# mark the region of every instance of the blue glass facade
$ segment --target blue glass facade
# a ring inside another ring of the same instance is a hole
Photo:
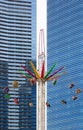
[[[14,129],[23,130],[35,130],[36,128],[36,87],[31,87],[26,78],[23,78],[18,70],[22,69],[21,66],[22,65],[29,67],[29,61],[32,60],[36,60],[36,34],[36,1],[30,0],[18,0],[14,1],[10,0],[0,0],[0,130],[16,130]],[[4,88],[6,87],[10,88],[8,93],[10,97],[8,100],[6,96],[5,97]],[[18,88],[14,88],[13,85],[13,81],[16,80],[20,83]],[[29,107],[28,103],[30,99],[33,103],[33,107]],[[15,105],[14,99],[18,97],[19,103]],[[30,98],[27,96],[29,92],[31,93]],[[31,120],[30,124],[29,120]]]
[[[19,103],[20,101],[19,108],[19,126],[20,130],[36,130],[36,86],[35,85],[31,87],[31,85],[30,87],[28,83],[26,84],[22,84],[24,85],[20,86],[19,90],[20,94],[20,96]]]
[[[56,62],[57,64],[55,69],[59,68],[61,66],[65,66],[65,69],[67,73],[60,78],[57,82],[56,86],[53,86],[51,82],[49,82],[48,87],[47,95],[48,101],[49,102],[51,106],[47,111],[47,129],[50,130],[83,130],[83,100],[82,102],[83,97],[83,93],[77,94],[76,91],[79,87],[82,91],[83,89],[83,69],[82,65],[83,59],[83,13],[83,1],[81,0],[47,0],[47,41],[48,63],[48,70],[52,64]],[[73,100],[71,96],[78,96],[77,100]],[[72,82],[74,86],[71,90],[69,87]],[[67,104],[64,104],[60,101],[65,100]]]
[[[6,85],[7,87],[8,83],[8,75],[7,77],[8,73],[8,65],[6,61],[1,61],[0,59],[0,129],[3,130],[3,125],[5,130],[6,128],[7,130],[8,124],[8,103],[4,96],[4,92],[3,91]]]

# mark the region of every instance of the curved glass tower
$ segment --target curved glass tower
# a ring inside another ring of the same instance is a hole
[[[47,7],[47,20],[48,18],[47,31],[47,41],[48,39],[47,45],[48,51],[47,49],[48,55],[48,70],[52,64],[56,62],[57,64],[55,69],[57,69],[62,66],[65,66],[65,69],[64,69],[67,73],[58,80],[55,86],[53,86],[50,82],[48,85],[48,103],[49,101],[51,107],[49,108],[48,109],[47,130],[83,130],[83,103],[82,99],[83,99],[83,92],[79,93],[78,95],[77,91],[78,87],[82,92],[83,89],[83,69],[82,65],[83,59],[83,1],[81,0],[48,0]],[[74,85],[71,89],[70,85],[72,84]],[[74,96],[78,97],[75,99],[72,97]],[[65,100],[67,102],[62,102]]]
[[[36,34],[35,35],[36,29],[36,21],[36,17],[34,17],[36,12],[36,2],[32,0],[4,0],[0,0],[0,98],[0,130],[16,130],[14,129],[24,130],[28,129],[35,130],[36,128],[36,93],[35,86],[31,88],[31,87],[28,83],[27,79],[22,77],[19,72],[18,70],[21,69],[21,65],[25,65],[29,68],[29,61],[31,60],[35,60],[36,58],[36,54],[35,50],[36,46],[36,38],[35,40]],[[11,98],[6,97],[4,91],[5,86],[9,88],[9,92],[8,93],[10,97]],[[14,88],[13,85],[13,81],[16,80],[20,83],[18,88]],[[30,99],[33,103],[33,107],[28,106],[28,103]],[[19,103],[15,105],[14,99],[18,97]],[[27,91],[26,93],[26,89],[27,87]],[[30,93],[29,97],[28,93]],[[31,120],[30,122],[28,121]]]

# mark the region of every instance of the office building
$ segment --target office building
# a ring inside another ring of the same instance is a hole
[[[8,75],[7,77],[8,71],[8,66],[6,61],[0,60],[0,129],[2,130],[3,129],[7,129],[8,125],[7,121],[8,123],[8,103],[6,99],[5,100],[5,96],[4,93],[5,95],[4,90],[5,88],[8,84]]]
[[[32,87],[29,91],[31,92],[31,98],[33,101],[34,107],[29,107],[30,111],[29,115],[28,112],[28,106],[27,108],[28,102],[28,96],[26,96],[28,93],[28,88],[26,93],[25,95],[26,88],[25,91],[19,91],[24,89],[21,87],[29,88],[32,86],[29,86],[26,78],[23,78],[18,70],[22,69],[21,66],[21,65],[25,65],[28,67],[27,61],[34,60],[36,59],[36,33],[36,1],[30,0],[0,0],[0,62],[0,66],[2,69],[0,68],[0,73],[3,73],[3,75],[0,74],[1,79],[0,79],[1,86],[0,91],[1,92],[3,93],[0,102],[0,110],[4,111],[4,114],[1,113],[0,118],[1,119],[0,124],[0,130],[16,130],[14,129],[25,130],[35,130],[36,128],[36,91],[36,87]],[[4,97],[3,89],[7,86],[9,89],[9,93],[8,91],[9,97]],[[19,87],[15,88],[13,86],[13,81],[17,80],[19,84]],[[17,105],[14,101],[16,97],[17,98],[19,102]],[[24,104],[25,101],[25,107],[27,110],[24,109],[24,107],[20,106]],[[23,120],[25,120],[25,115],[30,117],[26,118],[26,119],[25,123]],[[30,118],[31,120],[30,125],[28,121],[29,119]],[[22,113],[26,114],[21,116],[21,115]],[[4,115],[5,113],[5,117],[4,119]],[[4,81],[1,82],[1,80],[2,80]],[[6,129],[5,128],[4,126],[6,126]],[[34,97],[33,95],[34,92]],[[33,113],[34,110],[34,115]],[[5,99],[5,103],[4,101]]]
[[[83,96],[82,92],[83,86],[83,69],[82,65],[83,59],[83,47],[82,49],[83,43],[83,15],[82,17],[83,11],[83,1],[81,0],[47,0],[47,42],[48,62],[48,70],[52,64],[56,62],[57,64],[55,68],[55,70],[56,70],[62,66],[66,67],[62,70],[67,72],[66,73],[66,74],[62,76],[62,77],[58,79],[56,85],[54,86],[49,81],[47,88],[48,88],[47,92],[47,96],[48,102],[49,102],[51,107],[47,109],[47,130],[82,130],[83,128],[83,100],[82,102]],[[77,92],[78,88],[82,91],[79,93]],[[76,95],[76,98],[72,97]],[[71,88],[71,84],[73,84],[72,86]]]

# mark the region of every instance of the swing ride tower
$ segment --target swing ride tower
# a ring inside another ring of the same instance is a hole
[[[47,97],[47,84],[44,80],[44,75],[47,70],[47,51],[46,47],[47,39],[47,0],[37,0],[37,69],[40,75],[40,77],[38,81],[37,82],[37,117],[36,115],[37,119],[37,130],[47,130],[47,113],[46,110],[47,112],[46,108],[47,109],[46,105]]]
[[[44,76],[44,74],[46,70],[46,60],[47,62],[46,58],[46,54],[45,43],[44,35],[44,31],[45,30],[41,29],[39,35],[39,41],[38,56],[38,70],[40,74],[40,78],[37,83],[37,130],[46,130],[46,123],[47,125],[46,120],[46,114],[47,116],[46,111],[46,97],[47,93],[46,95],[47,90],[47,86],[46,83],[43,78]]]

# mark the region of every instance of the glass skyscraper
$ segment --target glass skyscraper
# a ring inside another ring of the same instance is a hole
[[[36,89],[35,85],[31,87],[29,83],[26,78],[23,78],[18,70],[22,70],[21,65],[25,65],[25,66],[29,67],[29,61],[31,60],[35,61],[36,59],[36,32],[36,1],[30,0],[4,0],[0,0],[0,130],[16,130],[14,129],[23,130],[35,130],[36,128]],[[13,81],[18,81],[19,85],[19,87],[14,89],[13,85]],[[6,89],[9,89],[7,95],[4,91],[5,87],[9,87]],[[18,104],[14,103],[15,99],[18,99],[19,103]],[[34,105],[32,106],[28,105],[30,101]]]
[[[48,70],[52,64],[56,62],[57,64],[55,68],[55,70],[61,67],[62,66],[64,66],[64,70],[62,71],[66,71],[66,74],[61,77],[57,82],[55,86],[50,83],[49,81],[48,85],[47,89],[48,89],[47,97],[51,107],[47,109],[47,130],[83,130],[83,92],[82,94],[83,88],[83,64],[82,66],[83,58],[83,1],[81,0],[47,0],[47,42],[48,62]],[[76,90],[80,90],[79,92]]]
[[[4,61],[0,60],[0,129],[2,130],[4,125],[4,129],[7,129],[8,125],[7,121],[8,123],[8,103],[5,98],[4,95],[4,91],[3,93],[4,88],[8,85],[8,75],[7,77],[8,73],[8,65],[6,61]]]

